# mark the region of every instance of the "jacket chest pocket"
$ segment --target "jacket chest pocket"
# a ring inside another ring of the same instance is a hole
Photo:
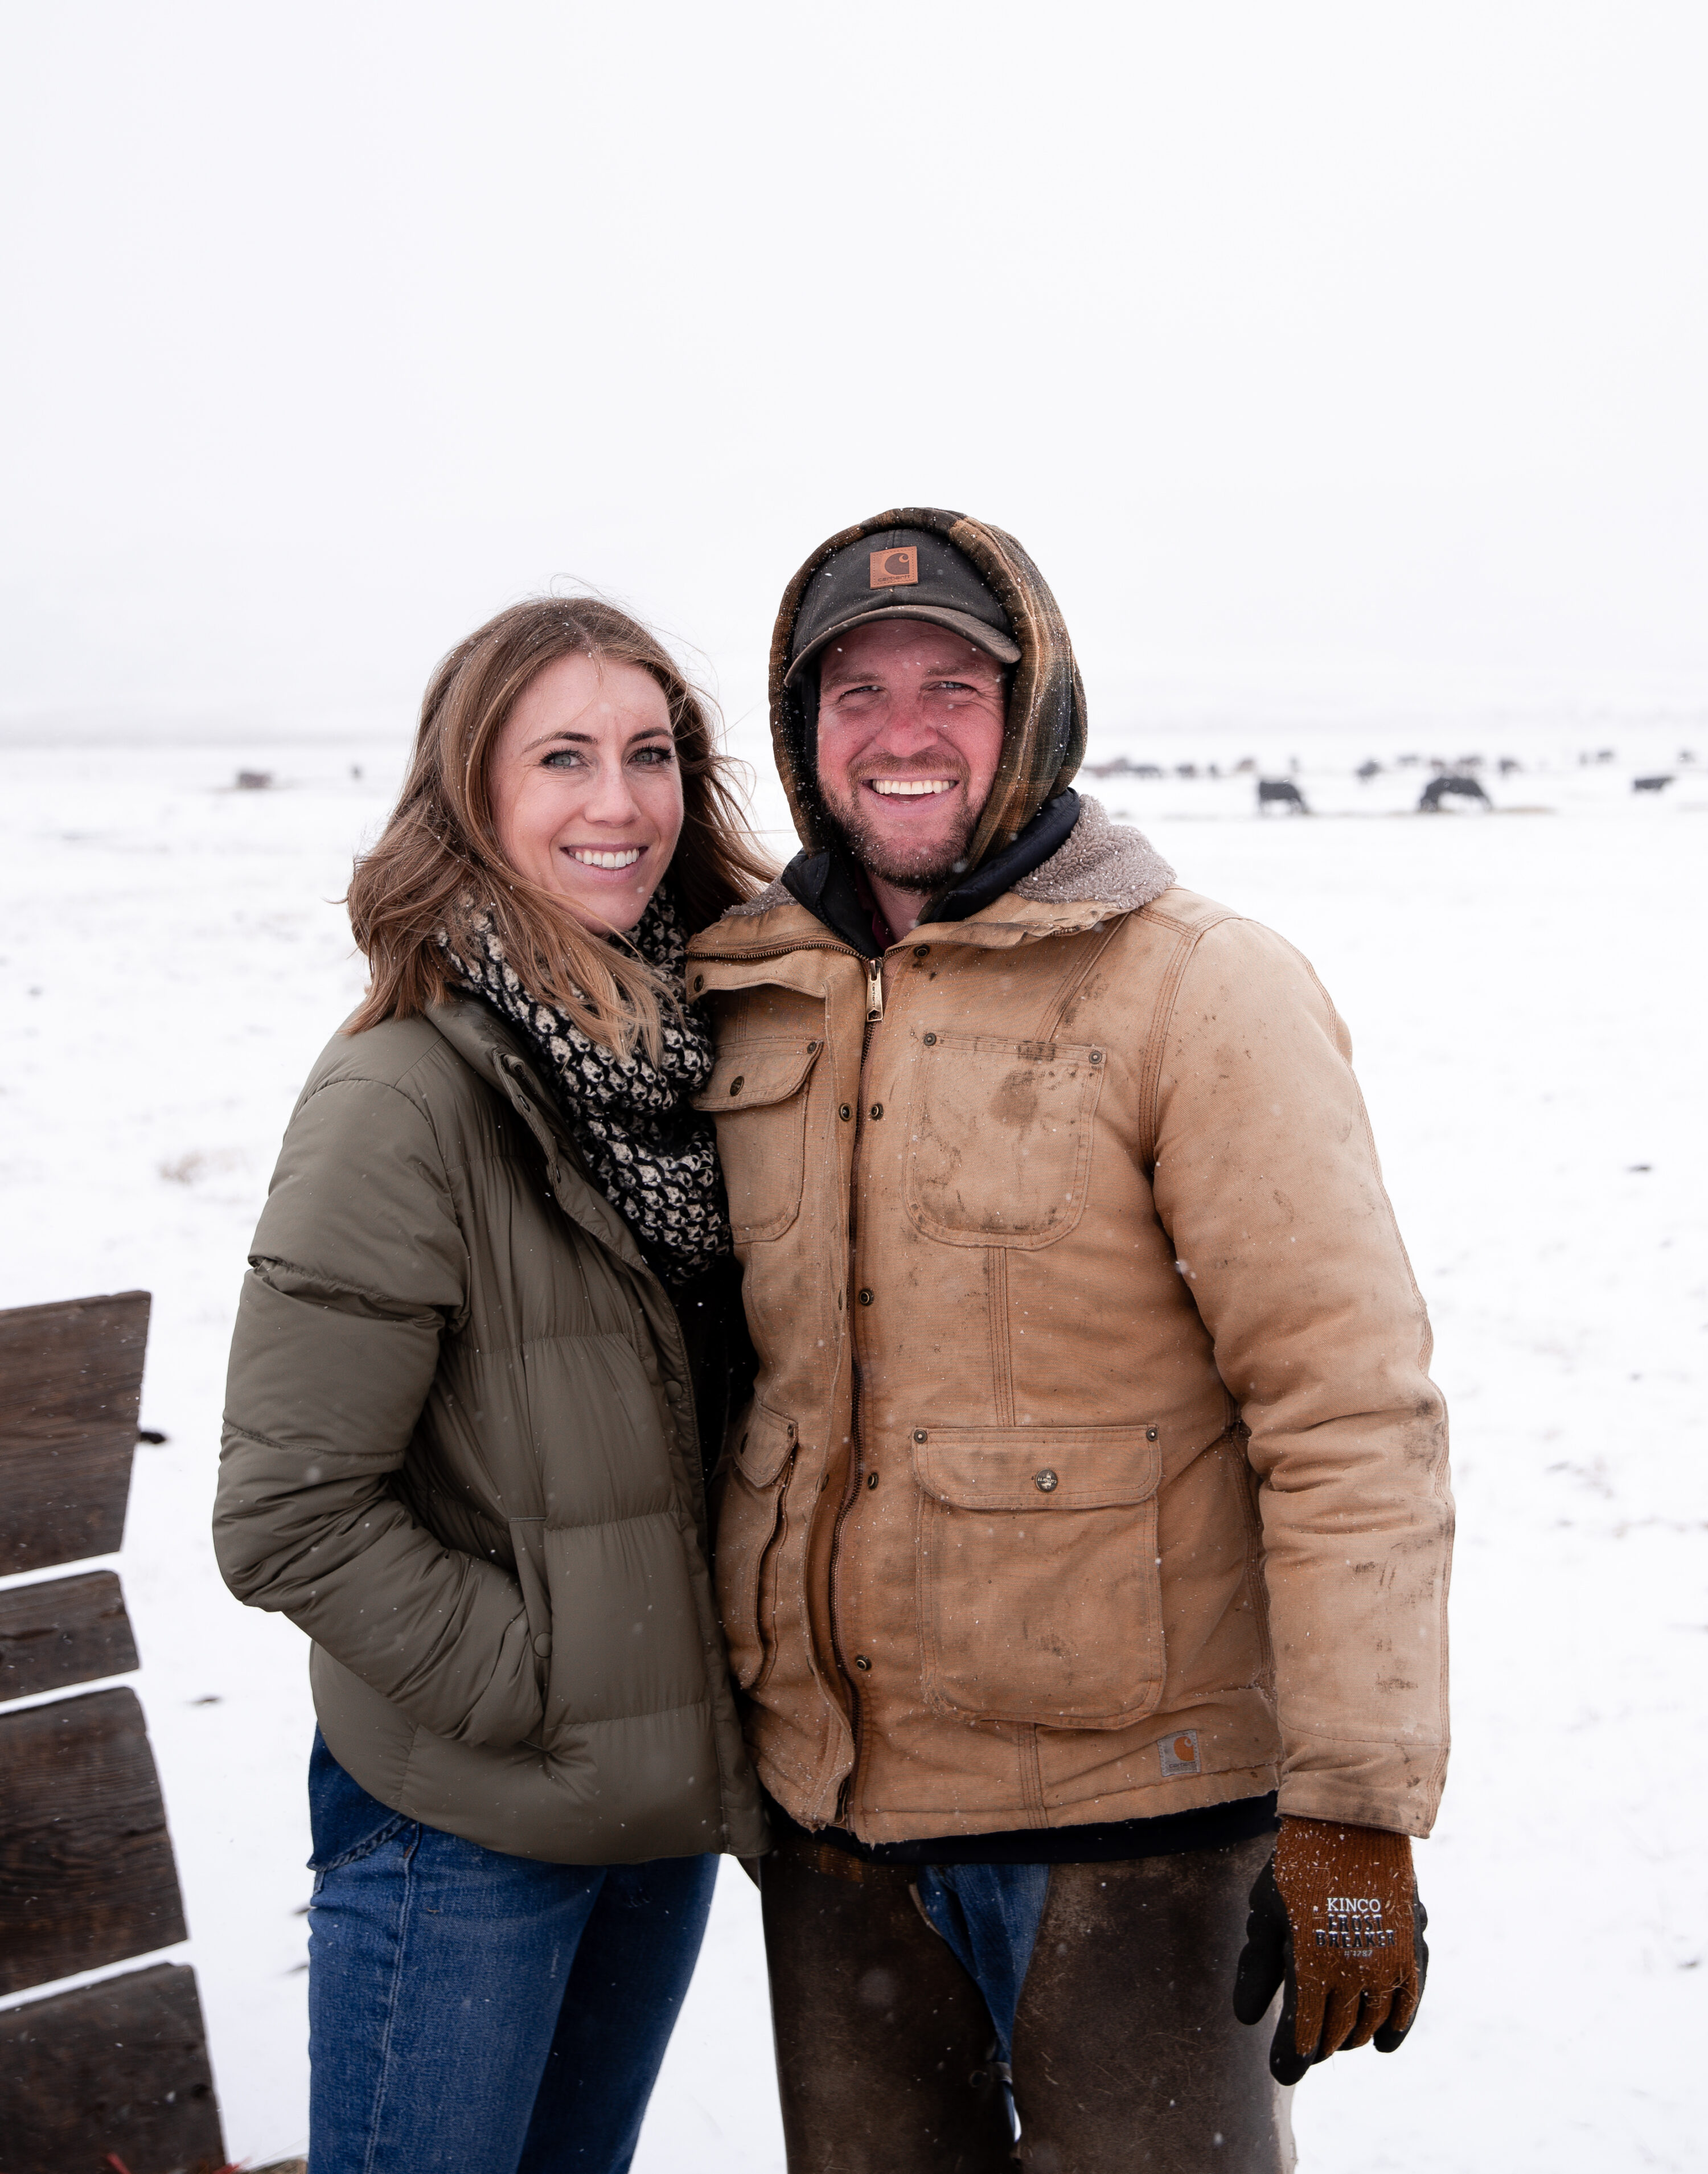
[[[733,1236],[738,1246],[774,1240],[789,1229],[798,1215],[803,1195],[808,1083],[822,1047],[819,1040],[737,1041],[722,1047],[706,1088],[693,1098],[695,1108],[714,1116]]]
[[[922,1035],[915,1060],[905,1184],[906,1209],[915,1226],[927,1236],[952,1244],[1030,1249],[1050,1244],[1072,1230],[1083,1213],[1092,1153],[1094,1116],[1105,1067],[1102,1050],[943,1033]]]
[[[920,1591],[925,1690],[934,1706],[987,1720],[1078,1728],[1122,1727],[1154,1709],[1162,1692],[1165,1663],[1157,1544],[1157,1496],[1162,1457],[1153,1428],[931,1429],[913,1445],[914,1469],[921,1493]]]
[[[754,1403],[736,1425],[736,1446],[718,1515],[715,1562],[716,1587],[732,1674],[741,1690],[751,1690],[759,1683],[775,1657],[777,1561],[785,1531],[787,1489],[797,1449],[797,1427]]]

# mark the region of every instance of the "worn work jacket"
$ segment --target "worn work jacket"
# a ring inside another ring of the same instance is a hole
[[[760,1376],[727,1452],[716,1561],[720,1607],[760,1778],[792,1815],[878,1842],[1167,1814],[1279,1788],[1282,1811],[1427,1834],[1446,1766],[1445,1609],[1451,1528],[1443,1403],[1428,1377],[1429,1325],[1384,1189],[1343,1028],[1307,962],[1273,933],[1185,890],[1123,883],[1118,849],[1074,883],[1039,873],[964,922],[925,926],[869,962],[778,886],[694,940],[689,982],[716,1017],[718,1061],[701,1104],[715,1113]]]

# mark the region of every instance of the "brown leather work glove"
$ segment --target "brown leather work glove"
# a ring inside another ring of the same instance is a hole
[[[1405,2039],[1421,1998],[1429,1960],[1423,1934],[1428,1919],[1417,1895],[1408,1836],[1380,1830],[1287,1816],[1273,1857],[1252,1888],[1246,1941],[1236,1969],[1233,2007],[1240,2022],[1253,2025],[1262,2020],[1278,1986],[1286,1989],[1269,2059],[1272,2074],[1283,2085],[1296,2083],[1311,2064],[1373,2040],[1379,2052],[1392,2052]]]

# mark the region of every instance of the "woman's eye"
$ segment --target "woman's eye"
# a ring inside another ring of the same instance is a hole
[[[572,749],[559,749],[552,751],[544,757],[543,766],[565,768],[580,765],[584,759],[579,751]]]
[[[668,765],[673,759],[673,751],[668,748],[658,746],[642,749],[637,751],[634,758],[637,763],[651,767]]]

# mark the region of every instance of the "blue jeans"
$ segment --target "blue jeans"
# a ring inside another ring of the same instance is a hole
[[[309,1781],[316,1878],[310,1922],[311,2174],[620,2174],[630,2166],[646,2108],[701,1944],[716,1871],[715,1855],[599,1868],[544,1863],[492,1851],[395,1814],[367,1794],[332,1758],[317,1731]]]
[[[915,1887],[924,1912],[978,1987],[992,2017],[1001,2063],[1010,2063],[1016,2013],[1049,1891],[1051,1867],[1047,1864],[959,1864],[921,1867]]]

